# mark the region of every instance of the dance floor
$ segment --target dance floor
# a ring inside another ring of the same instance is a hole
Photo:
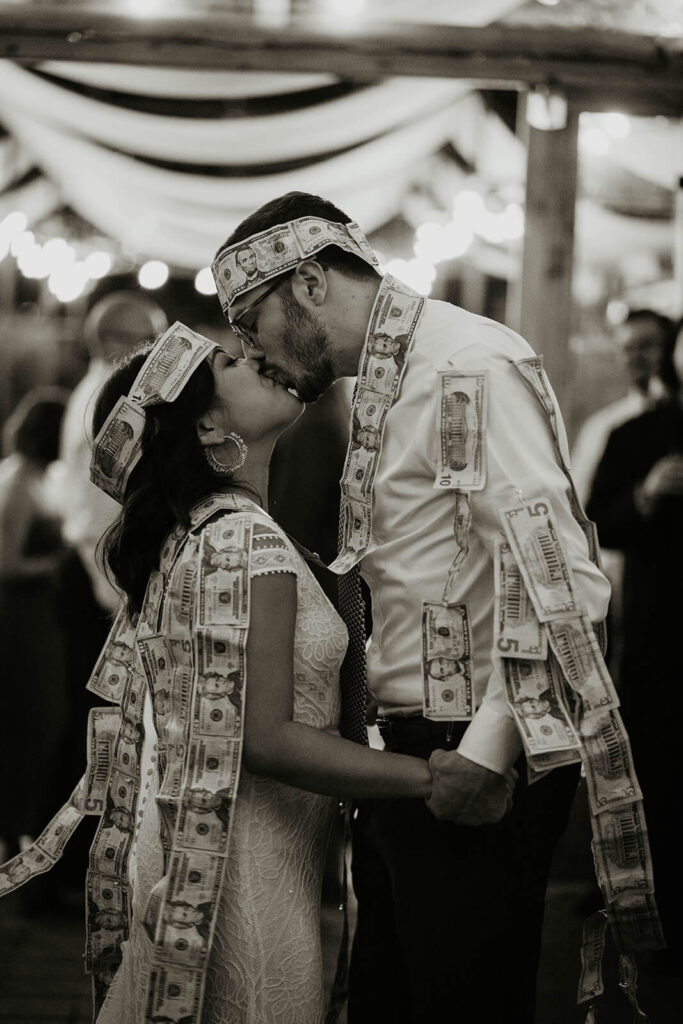
[[[88,1024],[90,1020],[90,984],[82,969],[83,934],[82,901],[75,891],[58,912],[46,913],[41,900],[50,893],[47,884],[29,900],[29,888],[0,901],[0,1021],[4,1024]],[[569,827],[556,856],[547,903],[536,1024],[582,1024],[585,1015],[574,1003],[578,972],[581,923],[597,894],[592,878],[585,794],[580,790]],[[650,1024],[678,1024],[683,998],[680,964],[677,973],[652,958],[641,959],[640,1003],[650,1016]],[[329,886],[323,909],[323,942],[327,987],[333,979],[342,921],[334,884]],[[606,960],[607,993],[599,1002],[598,1024],[628,1024],[634,1019],[629,1006],[616,984],[613,950],[609,950]],[[347,1024],[343,1014],[339,1024]]]

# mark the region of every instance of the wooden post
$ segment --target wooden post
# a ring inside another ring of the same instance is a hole
[[[578,110],[569,104],[566,127],[548,131],[526,125],[527,145],[526,213],[521,276],[517,288],[512,287],[506,319],[544,359],[545,366],[561,405],[568,388],[568,348],[572,302],[571,291],[577,173]]]

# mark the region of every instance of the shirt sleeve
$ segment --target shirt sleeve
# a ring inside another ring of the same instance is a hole
[[[573,571],[580,598],[586,613],[594,623],[602,621],[606,615],[610,591],[608,580],[590,560],[586,537],[571,512],[567,477],[556,456],[551,425],[545,413],[515,368],[514,362],[533,354],[522,338],[494,324],[481,326],[477,343],[461,350],[453,360],[453,368],[464,375],[486,370],[488,383],[488,418],[486,440],[487,476],[484,490],[471,492],[472,528],[486,549],[493,565],[495,541],[502,533],[500,510],[521,501],[544,495],[550,501],[564,550]],[[503,774],[512,766],[522,747],[507,701],[500,658],[492,654],[492,667],[483,701],[465,733],[459,749],[462,754],[477,763]]]

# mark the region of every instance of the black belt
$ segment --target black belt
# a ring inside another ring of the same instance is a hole
[[[469,724],[469,721],[436,721],[427,719],[422,716],[403,717],[399,716],[378,716],[376,724],[387,747],[391,750],[398,750],[415,745],[432,743],[452,748],[456,747]]]

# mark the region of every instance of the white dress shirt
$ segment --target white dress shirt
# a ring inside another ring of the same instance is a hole
[[[373,526],[370,546],[360,569],[372,592],[373,631],[368,650],[368,685],[382,715],[422,715],[423,699],[421,626],[422,601],[440,602],[449,567],[455,554],[453,492],[434,490],[439,448],[439,371],[450,370],[463,374],[488,373],[487,478],[484,490],[471,492],[472,520],[468,552],[452,602],[467,605],[471,629],[473,680],[477,710],[458,749],[471,760],[502,774],[515,762],[522,745],[507,702],[500,660],[492,654],[494,589],[493,566],[494,542],[503,533],[498,510],[540,495],[548,496],[586,611],[594,623],[606,616],[610,587],[604,575],[590,562],[586,540],[569,507],[567,479],[556,457],[549,419],[511,363],[535,355],[526,342],[507,327],[444,302],[429,300],[406,365],[400,396],[388,414],[383,446],[374,487]]]

